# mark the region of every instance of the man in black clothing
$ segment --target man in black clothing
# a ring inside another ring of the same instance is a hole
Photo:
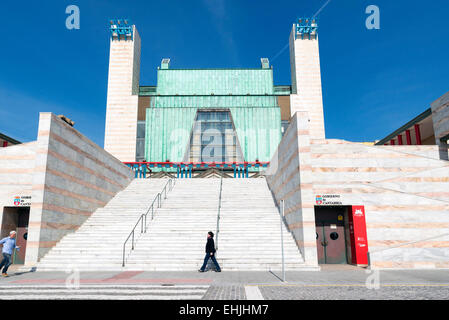
[[[215,272],[221,272],[221,268],[216,260],[214,255],[216,251],[215,248],[213,237],[214,235],[212,231],[209,231],[208,234],[207,239],[206,250],[206,254],[203,265],[198,271],[200,272],[204,272],[209,258],[211,258],[216,268]]]

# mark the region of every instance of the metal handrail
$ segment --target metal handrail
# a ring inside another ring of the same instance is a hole
[[[285,216],[285,201],[283,198],[281,201],[280,199],[281,210],[280,215],[281,241],[281,247],[282,267],[282,281],[285,282],[285,266],[284,249],[283,230],[283,223],[284,223],[283,219]]]
[[[216,251],[218,250],[218,246],[219,230],[220,232],[219,225],[221,209],[222,188],[223,177],[223,173],[221,176],[220,183],[219,202],[218,206],[217,219],[216,235],[215,242],[215,247]]]
[[[126,239],[123,245],[123,254],[122,267],[126,266],[125,265],[126,244],[130,238],[132,239],[131,244],[131,251],[134,250],[135,238],[135,230],[140,222],[141,226],[141,233],[146,233],[147,229],[147,216],[151,209],[151,221],[154,217],[154,205],[157,199],[157,208],[160,208],[162,204],[162,192],[164,195],[164,199],[167,199],[167,185],[169,185],[169,190],[170,192],[176,183],[176,179],[170,178],[163,188],[162,191],[157,194],[150,205],[145,213],[140,216],[136,223],[136,224]]]

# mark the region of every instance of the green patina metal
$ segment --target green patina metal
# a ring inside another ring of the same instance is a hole
[[[152,98],[151,107],[155,108],[174,107],[182,108],[186,107],[213,108],[246,107],[277,107],[277,97],[272,95],[268,96],[255,95],[221,96],[212,95],[206,96],[203,95],[199,96],[156,96]]]
[[[278,105],[273,84],[273,69],[159,69],[157,87],[140,88],[140,92],[152,96],[151,105],[147,110],[146,117],[145,157],[147,161],[168,161],[177,162],[184,161],[195,117],[198,109],[215,109],[230,110],[245,161],[270,161],[281,139],[281,126],[280,109]],[[282,88],[285,93],[288,88]]]
[[[157,94],[164,95],[227,95],[231,94],[236,95],[257,95],[274,94],[273,79],[272,69],[158,69],[157,78],[158,76],[157,90]]]

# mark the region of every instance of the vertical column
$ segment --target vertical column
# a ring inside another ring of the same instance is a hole
[[[32,201],[30,211],[28,231],[27,246],[25,255],[25,266],[34,266],[42,256],[42,246],[43,244],[41,240],[42,219],[45,210],[44,205],[44,191],[47,180],[48,171],[47,173],[50,139],[50,134],[54,125],[52,122],[52,113],[39,113],[39,119],[38,132],[36,146],[35,168],[32,174]]]
[[[8,141],[3,141],[3,147],[7,147],[8,145]]]
[[[415,124],[414,129],[415,127],[415,131],[416,141],[417,145],[422,145],[420,129],[420,125],[419,124]]]
[[[141,44],[140,37],[135,26],[132,26],[132,36],[120,37],[111,36],[110,45],[109,71],[108,80],[107,103],[105,132],[104,149],[123,162],[132,162],[136,160],[137,119],[140,67],[140,56]]]
[[[411,139],[411,137],[410,130],[406,130],[406,139],[407,145],[411,145],[412,144]]]
[[[299,19],[293,26],[290,36],[289,44],[290,46],[290,59],[292,83],[292,93],[290,96],[291,114],[300,111],[306,111],[310,118],[310,135],[311,139],[325,139],[325,133],[323,107],[319,49],[316,20],[308,19]]]
[[[402,135],[399,134],[397,137],[398,139],[398,145],[403,145]]]
[[[393,139],[390,140],[390,145],[395,145],[395,140]]]

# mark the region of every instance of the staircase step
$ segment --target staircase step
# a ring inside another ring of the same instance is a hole
[[[110,270],[140,270],[157,271],[170,270],[174,271],[197,270],[202,264],[205,255],[206,233],[211,230],[216,232],[220,190],[220,179],[187,179],[177,180],[172,190],[167,192],[167,199],[162,198],[161,208],[155,203],[152,214],[148,209],[156,196],[167,182],[167,179],[135,179],[127,188],[116,195],[108,204],[94,212],[78,230],[66,236],[42,258],[37,267],[43,271],[65,270],[71,266],[87,271]],[[280,222],[279,213],[265,179],[223,179],[219,226],[217,259],[223,270],[273,270],[281,268]],[[317,268],[305,265],[303,258],[290,232],[283,226],[285,264],[286,270],[312,270]],[[135,229],[135,249],[131,250],[131,237],[127,242],[125,250],[126,265],[122,268],[123,245],[140,217],[147,212],[146,233],[141,233],[141,223]]]

